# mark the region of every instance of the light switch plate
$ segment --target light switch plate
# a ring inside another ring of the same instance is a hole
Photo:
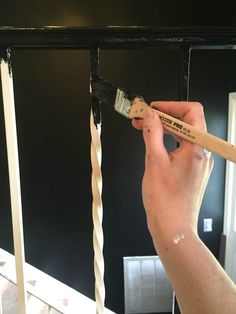
[[[203,230],[205,232],[212,232],[212,218],[206,218],[204,219]]]

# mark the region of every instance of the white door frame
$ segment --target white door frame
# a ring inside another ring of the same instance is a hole
[[[226,271],[236,284],[236,164],[230,161],[227,161],[226,164],[225,188],[224,223],[224,233],[226,236],[226,245],[225,268]],[[235,145],[236,143],[236,92],[229,94],[228,122],[228,134],[227,138],[229,142]]]

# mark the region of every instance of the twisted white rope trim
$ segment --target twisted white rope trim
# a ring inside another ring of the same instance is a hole
[[[101,314],[105,313],[105,295],[104,272],[103,244],[104,242],[102,225],[103,215],[103,207],[101,193],[102,195],[102,184],[101,161],[101,140],[100,142],[101,125],[99,124],[95,127],[94,120],[92,111],[91,109],[90,120],[91,144],[91,153],[92,175],[92,191],[93,199],[92,212],[94,228],[93,233],[94,259],[95,286],[96,313]]]

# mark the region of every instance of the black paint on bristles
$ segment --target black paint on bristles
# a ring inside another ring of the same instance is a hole
[[[110,83],[99,76],[93,76],[91,80],[91,91],[93,96],[101,101],[106,104],[113,105],[115,101],[117,88]]]
[[[91,80],[91,91],[93,96],[101,101],[102,101],[102,103],[114,106],[116,97],[117,90],[118,88],[108,81],[99,76],[93,76]],[[125,95],[125,97],[129,99],[129,100],[133,100],[136,96],[135,94],[131,93],[124,89],[119,87],[120,90],[124,91]]]

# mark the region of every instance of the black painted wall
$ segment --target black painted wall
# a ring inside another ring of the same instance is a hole
[[[13,56],[13,64],[21,173],[26,257],[27,261],[90,297],[94,297],[91,202],[90,174],[91,176],[89,120],[90,107],[89,84],[89,55],[87,51],[14,51]],[[151,255],[155,253],[146,225],[140,190],[144,163],[144,147],[141,133],[132,128],[129,121],[115,113],[110,108],[104,107],[102,111],[103,121],[102,135],[103,153],[103,172],[104,228],[105,240],[104,251],[106,267],[105,277],[106,283],[106,305],[117,313],[123,313],[123,256],[144,255]],[[214,2],[214,7],[205,2],[193,5],[188,2],[153,1],[134,7],[134,1],[121,1],[114,7],[111,1],[93,2],[80,1],[22,2],[2,1],[0,5],[0,24],[21,26],[59,25],[82,26],[122,25],[188,26],[199,25],[234,25],[235,5],[229,3],[223,7]],[[174,100],[178,99],[179,77],[179,50],[148,48],[137,50],[111,50],[101,51],[101,72],[103,76],[117,84],[142,94],[147,101],[158,100]],[[227,124],[227,110],[228,92],[236,90],[235,71],[236,56],[234,52],[224,50],[192,51],[190,86],[190,99],[204,103],[209,132],[225,139]],[[214,254],[218,255],[219,241],[222,230],[223,216],[225,161],[215,155],[215,165],[202,206],[199,223],[199,233]],[[1,97],[0,100],[0,217],[0,246],[13,253],[4,126]],[[204,234],[202,230],[204,218],[213,218],[213,232]]]

